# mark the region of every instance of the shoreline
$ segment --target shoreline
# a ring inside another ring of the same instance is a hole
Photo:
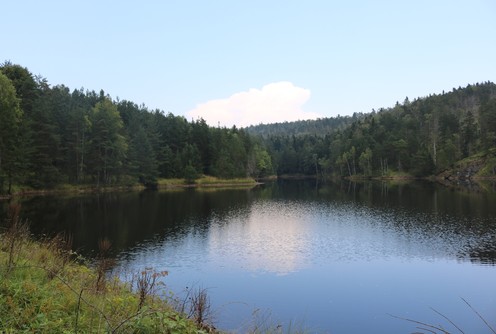
[[[252,181],[245,179],[240,181],[225,179],[216,179],[212,181],[212,179],[206,178],[205,180],[199,179],[199,182],[191,183],[187,183],[182,179],[168,179],[162,180],[162,185],[160,182],[153,188],[148,188],[141,184],[129,185],[98,186],[90,185],[65,185],[51,189],[21,189],[10,194],[4,194],[0,195],[0,200],[6,200],[18,197],[22,197],[73,194],[97,194],[115,192],[127,192],[151,190],[163,190],[201,188],[220,188],[255,187],[264,183],[253,179]],[[172,180],[172,182],[166,182]]]
[[[167,291],[160,283],[160,278],[168,275],[168,271],[158,271],[152,268],[146,268],[133,274],[135,281],[128,282],[121,280],[117,274],[105,275],[110,266],[111,259],[105,255],[105,251],[100,250],[100,257],[93,266],[89,264],[71,249],[71,239],[61,234],[48,238],[37,240],[30,236],[28,228],[23,226],[19,216],[11,216],[16,224],[7,231],[0,234],[0,241],[14,245],[10,248],[0,248],[0,270],[4,275],[2,286],[5,304],[0,310],[2,333],[29,332],[76,332],[80,333],[107,332],[141,332],[220,333],[211,323],[210,319],[203,317],[189,303],[187,312],[175,306],[173,299],[161,298],[161,294]]]
[[[18,197],[44,196],[51,195],[90,194],[98,194],[114,192],[129,192],[150,190],[161,191],[183,189],[220,189],[225,188],[229,189],[254,187],[262,185],[267,181],[271,182],[279,180],[289,180],[322,179],[315,175],[281,175],[262,178],[257,180],[253,179],[232,180],[228,179],[216,179],[208,178],[200,179],[194,183],[185,183],[185,179],[163,179],[159,181],[155,188],[148,188],[141,184],[129,185],[100,186],[88,185],[65,185],[51,189],[21,189],[10,194],[4,194],[0,195],[0,200],[7,200]],[[406,175],[378,176],[372,176],[368,177],[355,175],[329,179],[335,180],[339,179],[353,182],[374,181],[426,181],[441,184],[446,186],[451,185],[456,185],[462,183],[478,183],[486,181],[496,181],[496,176],[478,176],[450,178],[439,176],[418,177]]]

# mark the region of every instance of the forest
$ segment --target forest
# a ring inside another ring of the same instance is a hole
[[[327,132],[313,133],[309,132],[290,135],[283,134],[278,131],[281,125],[265,125],[263,131],[255,128],[253,133],[263,133],[263,141],[272,159],[272,163],[278,175],[285,174],[294,174],[351,177],[381,177],[399,175],[414,177],[424,177],[437,175],[453,167],[455,163],[472,156],[485,157],[486,176],[496,176],[496,86],[492,81],[458,88],[441,94],[410,100],[407,96],[402,103],[396,102],[395,107],[385,108],[365,114],[356,114],[352,117],[335,123]]]
[[[191,120],[124,100],[114,100],[102,90],[98,92],[81,89],[72,90],[61,84],[52,86],[45,77],[34,76],[27,68],[5,61],[0,67],[0,193],[10,193],[15,186],[26,186],[35,189],[49,189],[65,184],[89,184],[97,186],[128,185],[138,182],[148,187],[155,187],[159,178],[183,178],[191,182],[203,174],[226,179],[240,177],[262,178],[272,175],[297,174],[324,177],[383,176],[398,172],[414,176],[426,176],[435,175],[449,168],[458,161],[476,154],[495,154],[496,140],[496,85],[491,82],[479,83],[440,94],[398,102],[393,107],[371,112],[323,119],[252,126],[244,129],[208,126],[203,119]]]
[[[203,174],[223,178],[246,177],[262,177],[273,172],[267,151],[251,136],[241,129],[209,127],[203,119],[188,121],[183,117],[156,110],[149,110],[130,101],[115,101],[102,90],[98,93],[81,89],[71,90],[63,85],[51,86],[45,78],[32,75],[27,68],[6,61],[0,68],[0,192],[10,192],[13,185],[23,185],[38,189],[49,189],[62,184],[92,184],[99,186],[140,183],[152,187],[159,178],[184,178],[191,181]]]

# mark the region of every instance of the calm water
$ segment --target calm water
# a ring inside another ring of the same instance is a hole
[[[75,248],[91,257],[99,239],[107,236],[112,242],[118,270],[132,272],[148,267],[170,271],[164,283],[179,295],[187,287],[207,288],[210,296],[216,324],[219,328],[242,333],[255,324],[283,324],[320,333],[407,333],[418,331],[416,324],[395,318],[390,315],[412,319],[443,327],[453,332],[458,331],[431,308],[447,316],[467,333],[490,333],[489,329],[460,298],[464,298],[496,328],[496,193],[491,187],[477,191],[458,191],[427,183],[416,183],[394,186],[377,183],[357,184],[349,183],[316,185],[314,181],[288,181],[261,186],[248,190],[235,190],[120,193],[69,198],[63,197],[37,197],[23,201],[24,216],[31,220],[32,229],[37,233],[67,230],[73,233]]]

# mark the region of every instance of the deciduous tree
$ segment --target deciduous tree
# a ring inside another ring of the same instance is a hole
[[[18,164],[18,156],[23,153],[19,151],[19,130],[22,114],[19,104],[19,99],[17,98],[15,89],[11,81],[5,75],[0,72],[0,192],[6,191],[10,194],[13,179],[15,175]],[[4,189],[5,180],[7,183],[7,189]]]
[[[106,98],[102,101],[97,103],[90,113],[89,119],[91,123],[90,137],[89,160],[88,167],[98,185],[101,181],[105,184],[109,184],[116,180],[122,170],[128,147],[127,141],[123,133],[123,123],[116,106],[110,99]]]

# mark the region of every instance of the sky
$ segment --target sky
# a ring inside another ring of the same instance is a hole
[[[0,62],[10,61],[46,78],[51,85],[63,84],[71,89],[103,90],[114,99],[127,100],[192,120],[203,118],[211,125],[244,127],[249,125],[347,115],[390,107],[407,97],[411,100],[479,82],[496,81],[496,0],[343,1],[323,0],[290,1],[268,0],[237,0],[87,1],[16,0],[2,2],[0,25]]]

